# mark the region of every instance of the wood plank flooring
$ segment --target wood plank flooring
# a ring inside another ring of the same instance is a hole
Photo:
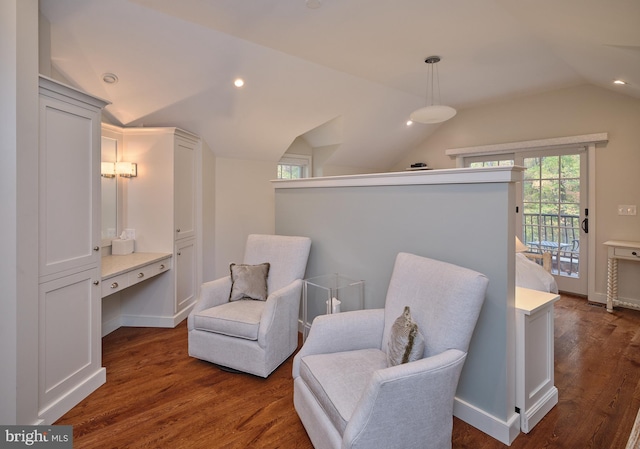
[[[292,398],[291,357],[266,380],[249,375],[227,373],[210,364],[188,357],[186,321],[174,329],[136,328],[120,328],[103,339],[103,363],[107,370],[107,383],[66,414],[56,424],[74,425],[74,448],[173,448],[312,448],[311,444],[293,408]],[[563,448],[570,449],[598,448],[624,449],[640,404],[640,312],[620,308],[610,315],[602,307],[589,305],[584,299],[564,295],[555,305],[555,323],[556,385],[559,390],[559,404],[528,434],[521,434],[510,447],[517,449]],[[453,448],[494,449],[507,447],[458,419],[454,419]]]

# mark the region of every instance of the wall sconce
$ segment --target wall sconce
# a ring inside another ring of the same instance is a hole
[[[115,163],[111,162],[101,162],[101,176],[107,178],[113,178],[116,176],[115,167]]]
[[[121,177],[131,178],[132,177],[137,177],[137,164],[130,162],[117,162],[115,165],[115,170],[117,174]]]

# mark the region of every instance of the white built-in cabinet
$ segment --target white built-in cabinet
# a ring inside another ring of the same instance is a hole
[[[101,111],[107,102],[47,78],[39,77],[39,153],[38,166],[32,171],[38,175],[39,195],[38,223],[39,233],[39,288],[38,319],[38,414],[43,423],[51,424],[106,381],[106,371],[101,365],[100,204],[100,161]]]
[[[529,433],[538,422],[558,403],[558,391],[554,384],[554,303],[560,299],[558,294],[516,287],[516,406],[520,415],[520,427],[523,432]]]
[[[120,305],[122,326],[146,326],[173,327],[186,318],[196,300],[197,284],[197,222],[196,165],[201,146],[199,137],[177,128],[122,128],[123,138],[123,160],[137,163],[138,176],[124,180],[122,213],[125,228],[136,229],[135,252],[172,253],[172,268],[168,273],[122,291]]]
[[[176,288],[175,303],[175,312],[179,313],[190,309],[195,302],[197,285],[196,282],[196,252],[195,239],[190,238],[181,240],[176,243],[175,256],[176,263],[175,266]]]

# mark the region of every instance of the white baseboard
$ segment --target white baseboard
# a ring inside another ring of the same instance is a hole
[[[175,315],[174,316],[174,323],[173,327],[175,327],[176,326],[186,318],[187,318],[191,311],[195,305],[195,300],[194,302]]]
[[[102,323],[102,334],[101,336],[103,337],[109,334],[117,329],[122,326],[120,316],[118,316]]]
[[[558,391],[555,386],[547,392],[542,398],[521,416],[521,429],[524,433],[528,433],[558,402]]]
[[[121,326],[136,327],[152,327],[171,328],[175,327],[188,316],[194,305],[194,303],[173,316],[155,316],[133,315],[120,315]]]
[[[504,421],[456,397],[454,403],[454,416],[462,420],[504,444],[510,445],[520,433],[520,415],[514,411],[509,418],[508,421]]]
[[[589,294],[588,300],[591,302],[597,303],[606,304],[607,299],[607,295],[603,293],[599,293],[597,292],[590,295]]]
[[[613,307],[624,307],[633,309],[640,310],[640,299],[623,297],[619,297]],[[589,296],[589,301],[597,303],[606,304],[607,300],[607,295],[604,293],[595,293]]]
[[[38,417],[41,423],[45,425],[51,425],[85,398],[106,382],[106,369],[102,366],[101,368],[55,402],[39,412]]]
[[[165,328],[174,327],[174,320],[172,316],[154,316],[132,315],[121,315],[121,325],[127,327],[163,327]]]

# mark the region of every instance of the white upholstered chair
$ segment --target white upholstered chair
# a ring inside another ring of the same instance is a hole
[[[201,288],[200,297],[188,317],[188,343],[189,355],[231,369],[266,377],[294,352],[298,343],[298,323],[302,284],[310,249],[311,241],[306,237],[269,235],[248,235],[242,264],[256,265],[268,262],[270,266],[267,279],[267,301],[245,300],[229,302],[232,283],[230,276],[204,283]]]
[[[397,257],[387,293],[385,308],[364,310],[319,316],[314,320],[307,340],[294,359],[293,366],[295,408],[315,448],[422,448],[451,448],[454,397],[471,338],[484,300],[488,280],[484,275],[462,267],[401,252]],[[388,367],[386,352],[393,322],[402,314],[407,305],[426,343],[422,359]]]

